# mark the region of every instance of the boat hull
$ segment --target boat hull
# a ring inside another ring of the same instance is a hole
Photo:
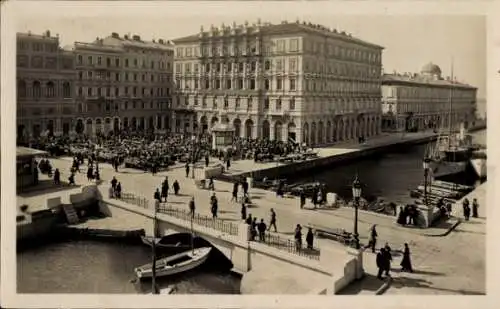
[[[156,277],[169,276],[189,271],[203,264],[207,259],[212,248],[208,247],[203,247],[196,249],[187,251],[165,258],[156,260]],[[135,269],[136,276],[140,279],[152,277],[152,264],[148,263]],[[176,260],[182,260],[177,263]]]
[[[468,162],[454,162],[442,161],[440,162],[435,162],[431,163],[432,176],[437,179],[443,177],[455,175],[460,174],[466,172]]]
[[[478,158],[474,159],[471,159],[470,162],[474,170],[479,178],[486,178],[487,176],[487,163],[486,159]]]

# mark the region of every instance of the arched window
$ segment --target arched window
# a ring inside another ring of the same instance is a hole
[[[52,81],[48,81],[46,85],[46,96],[51,98],[54,97],[55,97],[55,86],[53,82]]]
[[[71,93],[70,84],[69,82],[64,82],[63,85],[63,97],[65,98],[69,98],[71,97]]]
[[[41,85],[39,81],[34,81],[33,84],[33,97],[36,98],[40,98],[41,96]]]
[[[24,80],[20,80],[18,83],[18,96],[23,98],[26,97],[26,82]]]

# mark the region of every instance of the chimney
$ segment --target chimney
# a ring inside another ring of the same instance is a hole
[[[158,41],[160,44],[164,44],[164,40],[163,39],[159,39]]]
[[[134,35],[133,38],[133,40],[138,41],[140,41],[140,36],[138,35]]]
[[[153,40],[152,38],[152,42],[155,43],[156,43],[154,38]]]
[[[129,38],[130,37],[126,34],[125,33],[124,37],[127,41]]]
[[[115,32],[112,33],[112,38],[119,38],[119,34]]]
[[[50,34],[50,30],[46,30],[46,36],[49,37],[50,37],[51,33]]]

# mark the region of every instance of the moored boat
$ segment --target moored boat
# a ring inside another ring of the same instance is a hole
[[[164,258],[156,260],[156,271],[155,273],[156,277],[173,275],[191,270],[203,264],[207,259],[212,248],[208,247],[202,247],[192,250],[190,250]],[[153,275],[153,269],[152,262],[133,269],[139,279],[146,278],[151,278]]]

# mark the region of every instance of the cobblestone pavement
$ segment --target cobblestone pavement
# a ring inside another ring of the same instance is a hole
[[[430,237],[422,235],[420,231],[394,225],[394,217],[364,213],[360,213],[359,228],[361,242],[366,244],[369,228],[374,224],[378,225],[377,229],[379,235],[378,248],[388,242],[395,252],[393,264],[393,268],[399,268],[399,263],[402,257],[397,251],[403,249],[403,244],[408,241],[412,254],[412,261],[416,272],[412,274],[393,272],[394,282],[386,294],[426,294],[443,293],[447,294],[466,293],[485,293],[485,218],[479,218],[460,224],[457,229],[445,237]],[[277,214],[278,233],[284,237],[293,238],[293,230],[297,223],[304,225],[311,223],[334,228],[341,228],[351,231],[353,227],[353,209],[345,208],[334,210],[321,210],[299,209],[297,198],[277,198],[274,193],[258,189],[250,189],[253,205],[247,212],[269,223],[270,208],[274,208]],[[185,177],[185,169],[177,168],[153,176],[149,173],[123,168],[116,174],[109,164],[100,164],[101,176],[102,180],[108,183],[114,175],[122,184],[123,191],[137,194],[152,200],[155,189],[160,187],[164,178],[168,175],[170,186],[177,178],[181,188],[179,197],[169,193],[168,205],[187,209],[187,203],[191,196],[195,197],[197,212],[209,215],[209,191],[196,188],[193,179]],[[241,220],[240,205],[230,201],[233,184],[216,181],[215,186],[219,202],[219,217],[225,220],[236,221]],[[51,159],[54,166],[60,169],[63,177],[67,177],[71,162],[71,158]],[[364,265],[367,273],[372,276],[376,275],[375,262],[375,255],[366,251]],[[337,243],[326,239],[316,239],[316,245],[320,248],[324,246],[341,246]],[[87,183],[85,171],[87,167],[82,167],[82,174],[77,174],[76,179],[77,184]],[[483,211],[486,205],[484,199],[478,199]]]

